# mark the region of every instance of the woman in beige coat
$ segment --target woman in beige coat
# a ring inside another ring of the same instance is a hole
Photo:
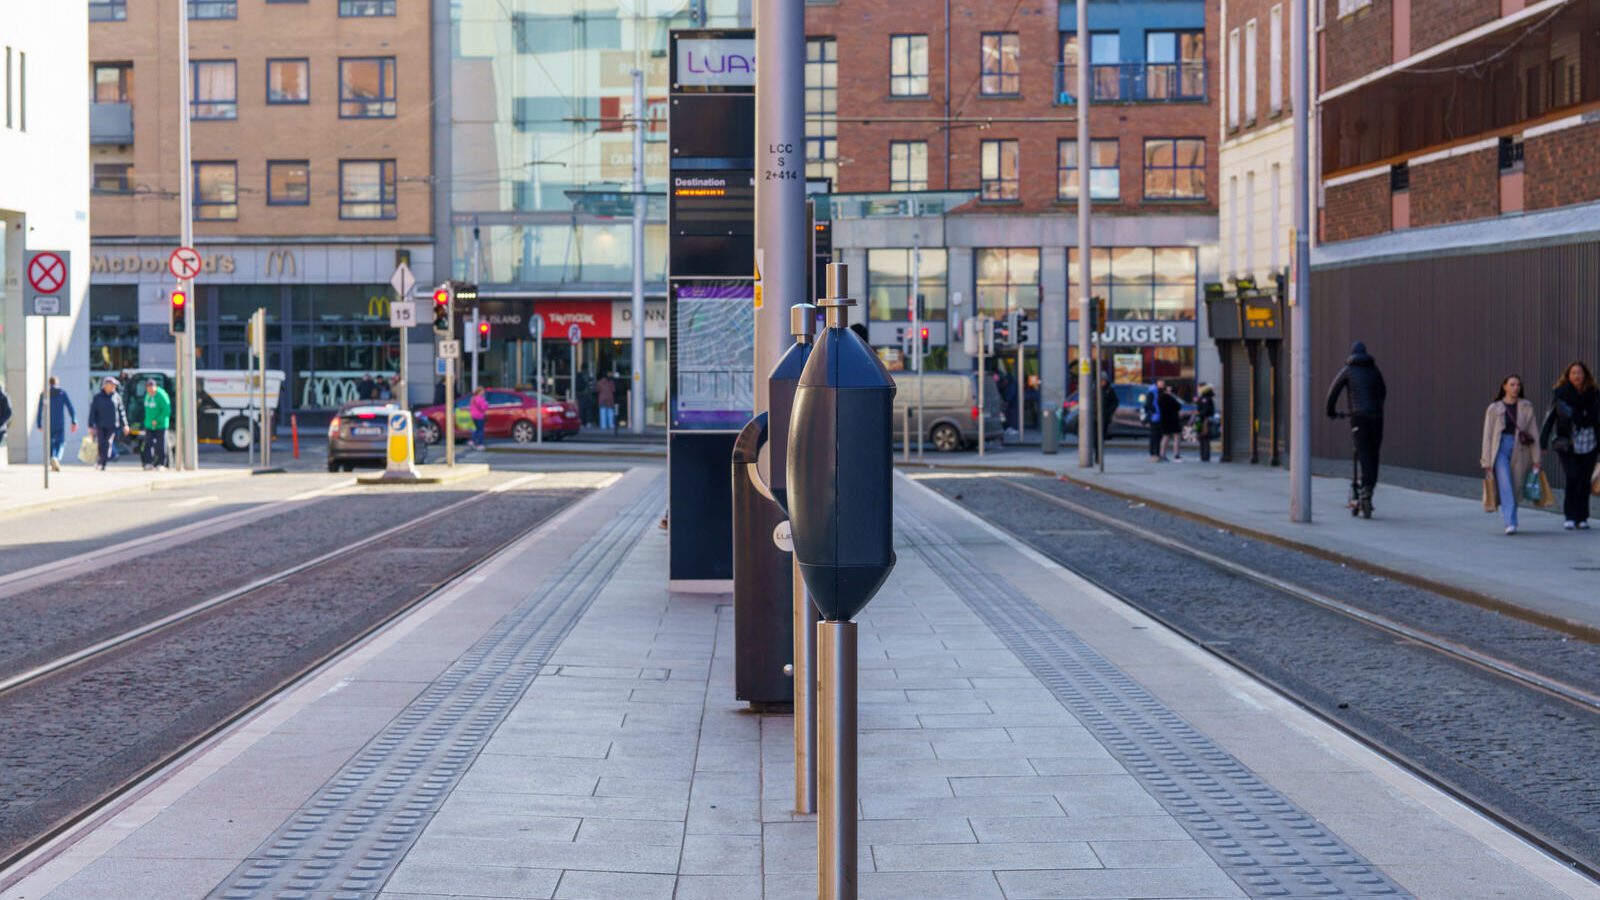
[[[1519,375],[1509,375],[1503,381],[1496,397],[1485,410],[1480,457],[1480,464],[1487,478],[1492,476],[1497,486],[1500,510],[1507,535],[1515,534],[1518,529],[1517,505],[1521,487],[1530,470],[1537,472],[1539,468],[1536,439],[1537,427],[1533,405],[1522,397],[1522,381]]]

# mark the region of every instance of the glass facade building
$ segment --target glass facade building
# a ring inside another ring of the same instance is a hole
[[[492,369],[505,386],[531,386],[535,380],[529,323],[533,314],[560,308],[563,322],[575,304],[594,303],[594,316],[573,321],[611,321],[613,303],[631,297],[633,120],[646,119],[644,173],[648,198],[644,257],[647,322],[664,316],[667,240],[665,192],[667,172],[668,35],[675,28],[748,26],[748,5],[726,0],[462,0],[452,4],[447,92],[440,99],[449,151],[441,155],[440,207],[446,211],[448,236],[440,248],[455,278],[480,284],[480,296],[495,299],[501,339],[491,341]],[[601,372],[618,372],[618,385],[627,385],[635,357],[628,332],[601,327],[582,334],[574,372],[566,325],[557,332],[548,316],[542,382],[548,390],[576,395],[586,419],[596,420],[591,387]],[[648,424],[665,424],[665,334],[648,336],[646,376]],[[644,74],[645,109],[635,110],[633,71]]]

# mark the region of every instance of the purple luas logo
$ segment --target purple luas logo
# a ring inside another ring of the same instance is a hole
[[[687,71],[692,74],[705,75],[729,75],[741,73],[752,73],[756,70],[754,56],[728,52],[720,53],[700,53],[690,49],[687,54]]]
[[[750,39],[723,39],[687,39],[679,41],[677,78],[680,83],[700,85],[753,85],[755,72],[755,42]]]

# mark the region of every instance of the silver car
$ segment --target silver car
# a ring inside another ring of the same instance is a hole
[[[929,371],[922,375],[920,396],[917,372],[895,371],[891,373],[896,385],[894,433],[898,441],[909,427],[913,446],[918,425],[918,400],[922,396],[923,408],[921,420],[925,440],[936,450],[948,452],[977,446],[979,438],[978,378],[974,372]],[[984,379],[983,417],[984,441],[997,441],[1002,439],[1004,403],[993,381]]]
[[[327,468],[329,472],[353,470],[356,465],[384,467],[387,463],[388,416],[403,410],[395,401],[357,401],[343,405],[329,423],[328,435]],[[423,439],[419,418],[413,415],[413,450],[415,463],[420,464],[426,462],[427,444]]]

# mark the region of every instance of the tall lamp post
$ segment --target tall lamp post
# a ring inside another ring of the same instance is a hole
[[[1291,25],[1292,100],[1294,121],[1293,187],[1294,253],[1289,299],[1291,328],[1290,365],[1291,425],[1290,439],[1290,521],[1304,524],[1312,521],[1311,454],[1310,316],[1309,237],[1310,233],[1309,136],[1310,115],[1308,49],[1308,0],[1292,0]]]
[[[1076,0],[1077,56],[1077,149],[1078,183],[1077,216],[1079,279],[1078,317],[1078,465],[1084,469],[1093,465],[1093,425],[1098,419],[1099,398],[1091,374],[1091,280],[1090,219],[1091,202],[1089,185],[1091,144],[1089,118],[1092,89],[1090,79],[1087,0]]]

